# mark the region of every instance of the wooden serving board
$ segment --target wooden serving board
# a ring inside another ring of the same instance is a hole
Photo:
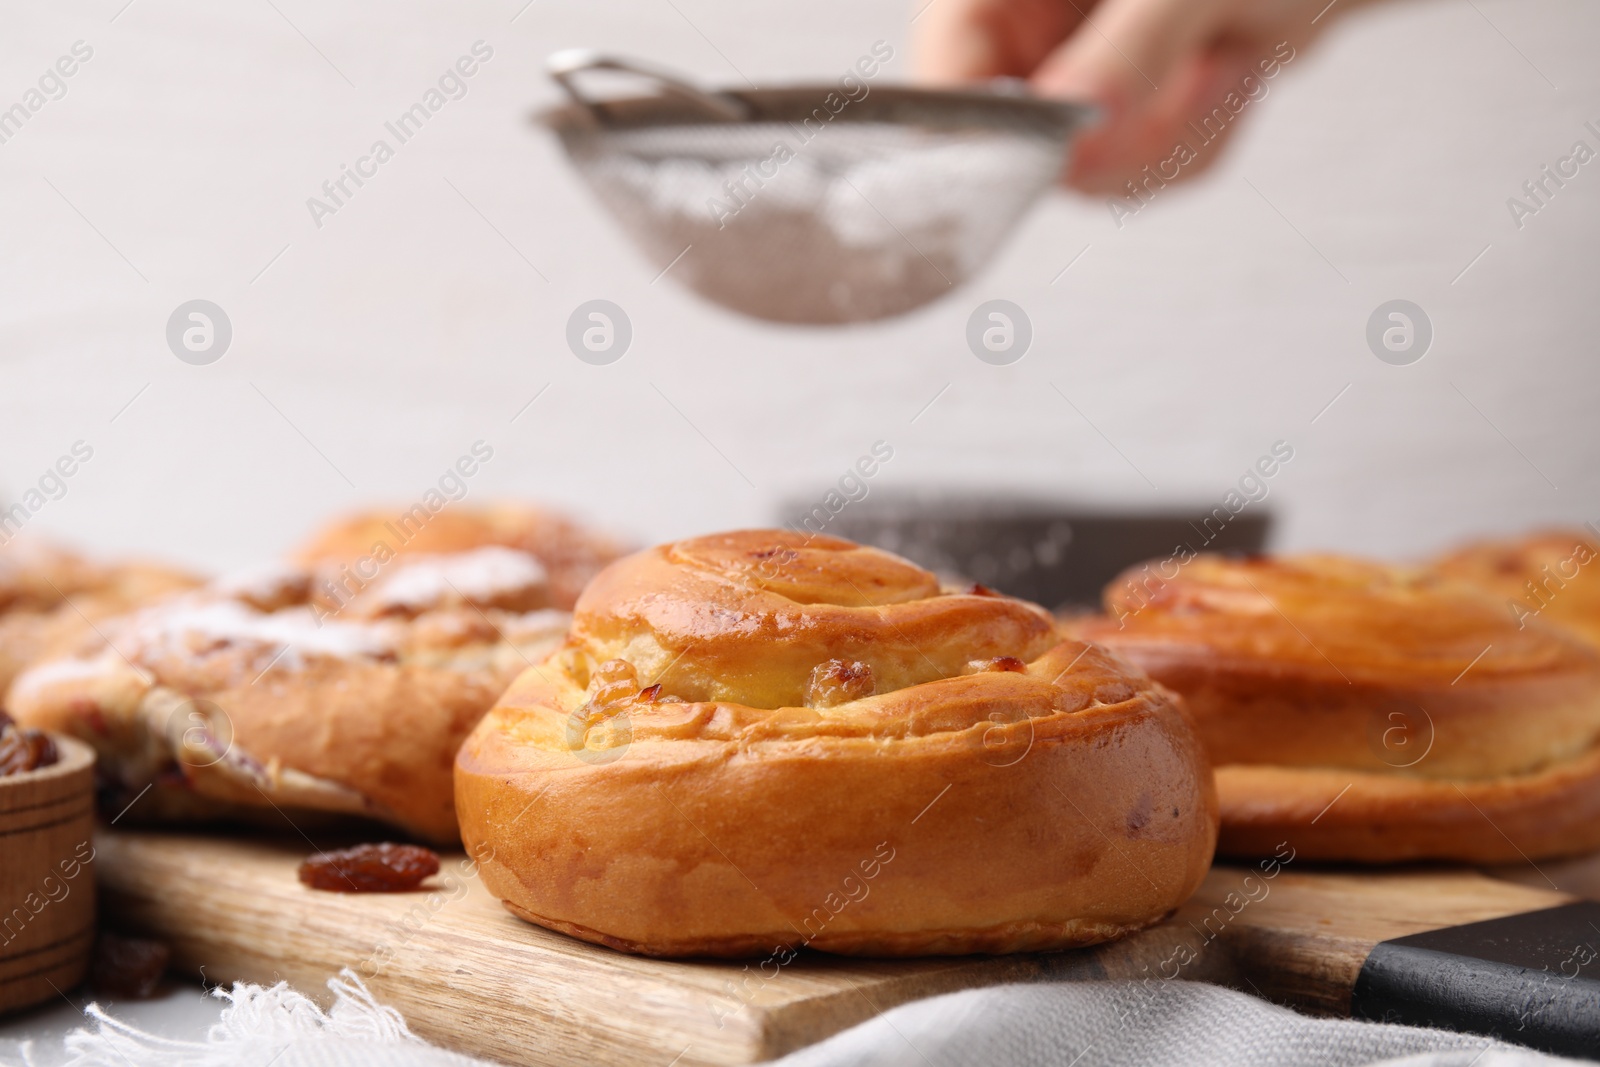
[[[347,966],[359,973],[379,999],[399,1009],[417,1034],[453,1049],[514,1064],[553,1065],[604,1063],[746,1064],[785,1054],[915,998],[986,984],[1054,978],[1160,980],[1173,977],[1222,983],[1316,1011],[1348,1015],[1356,977],[1374,946],[1393,937],[1561,905],[1574,898],[1551,887],[1520,885],[1466,870],[1312,871],[1292,861],[1269,874],[1255,867],[1217,866],[1191,901],[1160,925],[1112,945],[1058,954],[881,961],[804,954],[787,966],[641,959],[592,945],[524,923],[507,913],[470,873],[465,856],[448,854],[430,893],[347,895],[308,890],[296,881],[296,867],[308,852],[303,842],[222,839],[195,835],[104,831],[96,836],[96,868],[110,924],[171,943],[177,963],[214,982],[287,980],[309,996],[324,995],[325,980]]]

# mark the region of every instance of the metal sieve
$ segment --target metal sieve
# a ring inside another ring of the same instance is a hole
[[[758,318],[789,323],[846,323],[899,315],[952,291],[986,263],[1034,201],[1057,180],[1065,165],[1070,137],[1092,117],[1092,108],[1027,96],[1013,81],[974,91],[930,91],[856,83],[859,96],[831,83],[772,89],[709,91],[649,66],[581,51],[552,55],[549,70],[573,101],[537,117],[559,137],[572,162],[635,243],[658,268],[713,302]],[[624,72],[654,82],[655,94],[602,100],[584,94],[576,75],[599,70]]]

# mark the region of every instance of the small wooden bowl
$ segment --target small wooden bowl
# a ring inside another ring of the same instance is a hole
[[[0,1012],[11,1011],[49,1000],[81,983],[87,975],[95,928],[94,844],[93,750],[82,742],[52,734],[60,756],[57,763],[32,771],[0,776],[0,948]]]

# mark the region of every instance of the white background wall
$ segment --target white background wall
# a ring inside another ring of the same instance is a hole
[[[1297,457],[1272,483],[1282,546],[1414,553],[1473,533],[1600,516],[1600,434],[1596,430],[1600,161],[1590,165],[1519,232],[1505,200],[1600,123],[1600,11],[1588,0],[1419,0],[1351,18],[1275,80],[1228,160],[1191,188],[1171,189],[1119,231],[1102,201],[1056,195],[973,286],[901,320],[846,330],[784,329],[731,316],[653,277],[526,114],[557,98],[540,65],[552,49],[583,44],[656,59],[715,81],[833,78],[881,37],[900,51],[887,76],[908,75],[907,8],[901,1],[538,0],[512,21],[524,1],[316,4],[295,0],[99,0],[0,6],[0,109],[81,38],[95,55],[0,151],[0,486],[13,497],[80,438],[96,453],[33,525],[97,548],[153,552],[223,567],[279,550],[322,516],[364,502],[415,499],[477,438],[496,448],[471,492],[543,497],[643,540],[769,520],[778,498],[818,493],[877,438],[897,449],[876,486],[965,485],[1120,503],[1214,500],[1277,438],[1292,442]],[[479,38],[495,48],[464,99],[451,103],[320,231],[304,203]],[[1034,349],[1013,367],[988,367],[966,351],[962,330],[973,305],[992,296],[1018,301],[1035,321]],[[633,350],[608,368],[580,364],[561,339],[568,312],[594,296],[619,302],[635,323]],[[1410,368],[1380,364],[1362,337],[1369,312],[1395,296],[1421,303],[1436,325],[1432,352]],[[188,367],[167,351],[163,327],[174,306],[200,296],[224,306],[234,325],[233,348],[214,366]],[[1159,489],[1153,488],[1050,387],[1058,386]],[[663,398],[663,394],[750,478],[752,489]]]

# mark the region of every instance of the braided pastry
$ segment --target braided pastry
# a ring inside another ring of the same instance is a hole
[[[364,584],[349,583],[345,568],[273,565],[233,576],[100,627],[107,641],[89,641],[78,655],[36,665],[17,680],[11,692],[11,712],[26,725],[70,733],[97,747],[111,811],[129,804],[126,822],[262,815],[282,826],[277,810],[292,812],[298,826],[308,811],[379,819],[433,841],[457,839],[451,778],[455,751],[472,726],[516,675],[558,645],[567,628],[567,613],[548,609],[550,592],[539,561],[511,549],[489,547],[441,556],[406,555],[392,561]]]
[[[623,553],[618,543],[555,513],[521,505],[501,504],[479,507],[444,506],[440,497],[440,510],[430,511],[422,504],[389,513],[373,511],[350,515],[325,527],[299,548],[294,558],[309,564],[346,564],[357,570],[401,553],[445,554],[498,544],[532,555],[546,569],[553,605],[569,611],[584,586],[600,569]]]
[[[1600,846],[1600,656],[1567,632],[1532,621],[1521,628],[1501,602],[1438,575],[1332,556],[1236,559],[1201,555],[1170,578],[1149,568],[1132,569],[1106,589],[1107,617],[1076,623],[1073,632],[1111,648],[1184,696],[1216,769],[1222,819],[1221,852],[1264,856],[1284,841],[1309,858],[1381,862],[1430,859],[1491,863],[1586,851]]]
[[[152,564],[130,563],[108,564],[93,561],[68,550],[23,539],[6,545],[0,552],[0,699],[20,672],[31,663],[93,637],[97,623],[201,584],[200,580],[182,572]]]
[[[893,555],[835,538],[753,530],[670,543],[627,558],[603,570],[580,599],[568,643],[547,661],[523,672],[459,752],[456,782],[462,833],[487,885],[520,917],[585,939],[652,956],[735,956],[810,948],[849,954],[914,955],[1053,949],[1107,940],[1157,921],[1191,894],[1207,870],[1215,838],[1214,800],[1209,771],[1177,700],[1138,672],[1095,647],[1062,639],[1042,608],[983,590],[945,592],[933,575]]]

